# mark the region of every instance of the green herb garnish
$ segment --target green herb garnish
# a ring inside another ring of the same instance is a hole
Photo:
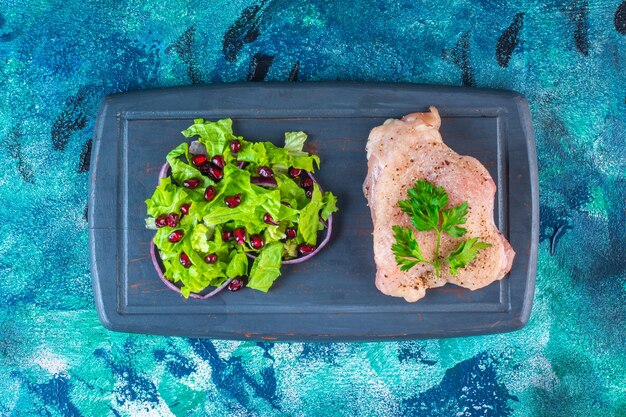
[[[424,180],[419,180],[407,192],[409,200],[400,200],[398,204],[402,211],[410,215],[412,225],[419,231],[428,231],[435,230],[437,235],[435,261],[425,259],[410,227],[393,226],[395,241],[392,248],[397,264],[401,266],[401,271],[407,271],[420,263],[432,265],[435,270],[436,277],[440,277],[441,269],[446,262],[448,262],[451,274],[456,275],[459,269],[464,268],[474,260],[479,251],[492,246],[475,238],[468,239],[460,243],[457,248],[443,258],[440,253],[441,236],[443,231],[454,238],[459,238],[465,235],[467,230],[461,226],[467,222],[468,205],[466,201],[454,207],[446,209],[448,202],[448,195],[444,189]]]

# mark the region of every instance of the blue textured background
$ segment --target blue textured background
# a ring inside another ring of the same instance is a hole
[[[626,210],[626,1],[459,1],[449,2],[267,1],[169,2],[126,0],[87,3],[79,0],[14,2],[5,0],[0,3],[0,216],[2,223],[0,250],[0,416],[91,416],[117,415],[351,416],[597,416],[626,415]],[[541,242],[534,309],[528,327],[515,333],[472,338],[395,343],[353,344],[286,344],[212,341],[109,333],[98,323],[91,289],[86,217],[90,144],[98,103],[108,93],[164,86],[241,81],[353,80],[468,85],[516,90],[526,95],[530,103],[538,146],[541,202]]]

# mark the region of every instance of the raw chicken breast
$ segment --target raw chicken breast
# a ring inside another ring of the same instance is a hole
[[[363,188],[371,212],[374,228],[373,234],[375,261],[377,266],[376,287],[385,294],[404,298],[411,303],[425,296],[427,289],[442,286],[448,282],[474,290],[488,285],[504,277],[510,271],[515,254],[510,245],[496,227],[493,220],[494,200],[496,186],[486,168],[475,158],[458,154],[444,143],[439,132],[441,121],[436,107],[431,107],[430,112],[408,114],[400,120],[390,119],[370,132],[367,145],[368,173]],[[440,278],[435,277],[434,267],[421,263],[406,272],[402,272],[396,262],[390,246],[395,242],[392,229],[393,225],[410,226],[414,231],[422,253],[428,259],[433,259],[436,245],[436,235],[435,231],[417,232],[411,225],[409,215],[400,210],[397,201],[407,199],[407,191],[420,178],[444,188],[449,196],[449,206],[455,206],[467,200],[469,207],[465,236],[456,239],[442,233],[441,254],[445,256],[458,246],[461,241],[475,237],[493,246],[480,251],[472,263],[459,270],[455,277],[450,274],[447,264],[442,268]]]

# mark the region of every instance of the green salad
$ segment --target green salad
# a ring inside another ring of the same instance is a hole
[[[301,258],[317,250],[319,232],[325,229],[329,216],[337,210],[336,198],[331,192],[323,192],[311,174],[320,163],[319,157],[302,150],[308,135],[302,132],[286,132],[284,147],[279,147],[269,142],[250,142],[233,134],[231,118],[214,122],[197,119],[181,134],[195,141],[182,143],[167,154],[168,176],[163,177],[150,199],[146,200],[147,212],[146,227],[157,229],[153,241],[157,248],[165,270],[163,274],[170,282],[177,283],[186,298],[192,293],[200,293],[208,287],[219,286],[230,280],[228,288],[233,291],[245,286],[266,292],[280,275],[282,260]]]

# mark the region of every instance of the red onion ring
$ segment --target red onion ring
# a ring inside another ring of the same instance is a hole
[[[167,177],[168,176],[168,172],[170,168],[169,164],[166,162],[162,167],[158,174],[159,186],[161,182],[160,180]]]

